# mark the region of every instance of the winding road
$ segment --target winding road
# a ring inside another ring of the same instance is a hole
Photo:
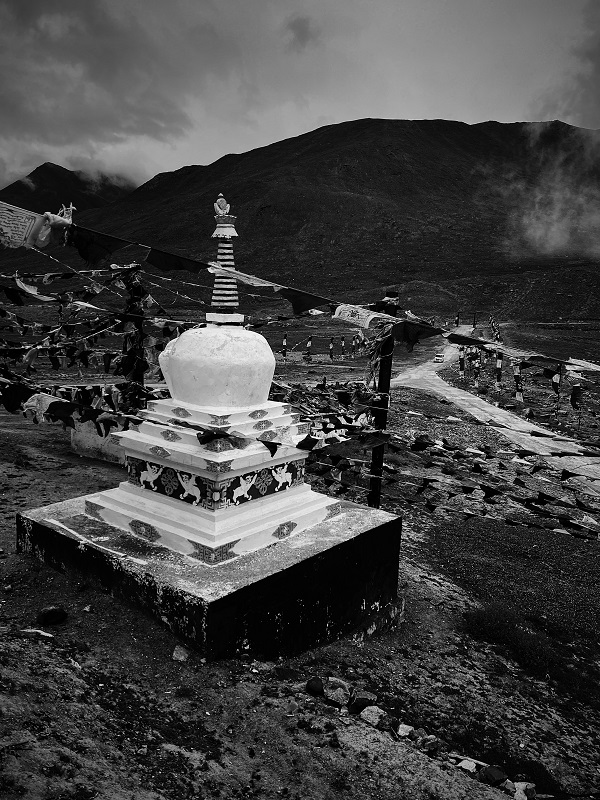
[[[449,363],[458,359],[457,347],[447,343],[444,348],[445,362],[436,364],[432,359],[414,367],[410,367],[392,379],[391,384],[392,389],[402,387],[420,389],[448,400],[481,422],[494,428],[503,436],[517,446],[543,457],[550,459],[553,467],[563,468],[597,481],[600,488],[600,458],[583,455],[587,449],[575,440],[569,437],[556,435],[544,428],[536,425],[507,410],[499,408],[482,398],[445,382],[437,373]],[[457,329],[458,333],[471,334],[471,327],[462,326]]]

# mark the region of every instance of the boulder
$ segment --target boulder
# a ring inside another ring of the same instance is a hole
[[[349,691],[341,687],[332,687],[324,686],[324,696],[327,703],[336,707],[341,708],[347,705],[350,695]]]
[[[384,710],[377,706],[372,705],[365,708],[363,710],[359,715],[362,720],[373,727],[379,728],[382,723],[388,715]]]
[[[483,783],[487,784],[491,786],[498,787],[508,779],[508,776],[497,766],[490,765],[481,768],[477,774],[478,780]]]
[[[358,714],[369,706],[375,706],[377,701],[377,696],[370,692],[356,688],[351,694],[348,704],[349,711],[354,714]]]

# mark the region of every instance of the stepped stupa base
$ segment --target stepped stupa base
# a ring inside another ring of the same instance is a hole
[[[327,519],[338,505],[334,499],[312,491],[308,485],[304,484],[284,492],[281,497],[271,495],[240,506],[213,511],[192,507],[177,500],[159,495],[150,497],[148,492],[125,482],[117,488],[84,498],[86,514],[158,545],[162,545],[182,554],[190,555],[211,565],[263,547],[267,547],[288,536],[297,534],[304,529]]]
[[[148,611],[164,622],[173,632],[208,658],[223,658],[249,651],[269,658],[299,652],[356,631],[362,636],[391,626],[399,613],[398,584],[401,519],[388,513],[342,501],[329,509],[328,518],[259,550],[241,554],[212,565],[122,529],[89,514],[90,495],[17,514],[17,551],[29,553],[62,571],[74,571],[95,578],[116,597]]]

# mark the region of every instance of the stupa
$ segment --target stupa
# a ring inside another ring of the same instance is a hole
[[[292,406],[268,399],[276,361],[266,338],[243,327],[234,276],[217,277],[207,325],[186,331],[166,346],[159,359],[172,398],[149,402],[141,423],[113,436],[125,453],[128,479],[112,489],[17,515],[17,549],[33,552],[53,565],[95,572],[117,595],[150,609],[180,635],[210,656],[230,655],[245,648],[280,653],[311,646],[363,624],[374,629],[396,617],[401,520],[393,515],[345,502],[313,491],[303,478],[307,452],[294,446],[307,436],[308,426]],[[228,204],[221,195],[215,204],[220,265],[234,266],[232,247],[221,247],[237,235]]]
[[[270,544],[325,519],[339,506],[334,499],[312,491],[304,481],[305,452],[293,446],[307,435],[308,427],[290,405],[267,400],[276,362],[266,338],[241,326],[245,317],[238,312],[239,302],[235,278],[216,274],[211,306],[214,310],[206,314],[208,326],[188,330],[169,343],[158,359],[172,398],[148,403],[143,423],[115,436],[125,453],[129,479],[116,489],[88,497],[85,508],[106,522],[212,565]],[[215,205],[217,227],[212,237],[219,238],[218,264],[233,267],[232,237],[237,235],[228,205],[221,194]],[[229,246],[223,249],[223,238]]]

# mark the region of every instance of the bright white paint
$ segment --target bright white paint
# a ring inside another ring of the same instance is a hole
[[[158,359],[173,399],[198,406],[219,407],[225,413],[226,409],[257,405],[266,402],[275,368],[275,358],[267,341],[263,336],[240,327],[210,326],[205,328],[191,329],[169,343]]]

